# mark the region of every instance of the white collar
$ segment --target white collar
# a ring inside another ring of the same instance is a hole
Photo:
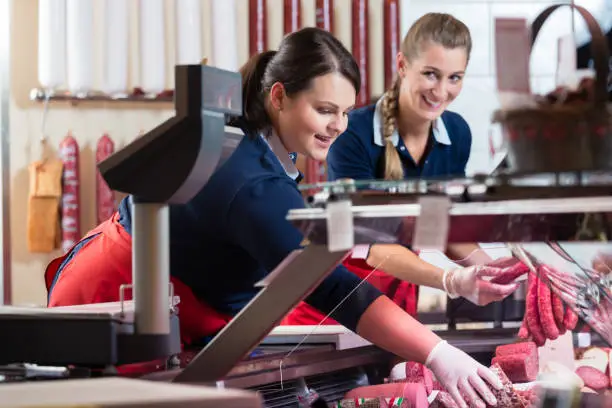
[[[384,146],[383,140],[382,121],[382,96],[376,104],[373,122],[374,143],[379,146]],[[438,117],[433,123],[433,136],[437,142],[446,145],[450,145],[452,144],[446,127],[441,117]],[[399,135],[396,129],[390,138],[394,146],[397,146],[399,139]]]
[[[271,131],[267,138],[264,134],[260,134],[261,138],[265,141],[279,161],[284,170],[287,175],[294,180],[298,179],[299,173],[292,159],[293,153],[290,154],[286,149],[282,143],[280,139],[274,131]]]

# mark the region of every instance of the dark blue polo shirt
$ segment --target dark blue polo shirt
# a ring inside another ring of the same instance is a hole
[[[384,178],[384,153],[385,149],[382,136],[381,101],[376,104],[357,109],[349,114],[348,128],[331,146],[327,160],[329,179],[350,178],[357,180],[371,180]],[[425,156],[419,163],[415,163],[397,132],[391,137],[403,163],[405,178],[452,177],[465,177],[465,168],[470,155],[472,138],[470,129],[466,121],[457,113],[446,111],[433,123],[429,149]]]
[[[206,186],[187,205],[173,205],[170,209],[171,251],[170,256],[171,274],[189,286],[195,295],[219,311],[231,315],[237,314],[259,291],[254,285],[268,274],[288,255],[300,246],[303,236],[286,218],[289,209],[304,208],[304,200],[297,187],[297,183],[272,150],[271,145],[260,136],[252,138],[244,137],[235,151],[210,179]],[[304,300],[327,315],[361,282],[358,277],[340,265]],[[331,316],[350,329],[355,330],[361,315],[382,293],[365,281]],[[128,199],[124,199],[120,206],[121,224],[131,233],[131,219]]]

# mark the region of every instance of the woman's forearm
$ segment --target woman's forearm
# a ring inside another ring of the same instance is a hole
[[[413,283],[417,285],[426,286],[443,290],[442,279],[444,273],[443,269],[437,267],[421,259],[413,252],[403,246],[395,244],[376,244],[371,246],[366,262],[372,267],[377,267],[386,273],[399,279]]]
[[[408,361],[424,363],[433,347],[441,340],[437,335],[406,313],[386,296],[381,296],[368,307],[359,320],[357,327],[357,334],[380,347]]]

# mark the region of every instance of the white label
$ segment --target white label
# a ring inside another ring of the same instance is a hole
[[[342,200],[328,203],[327,208],[327,230],[328,250],[331,252],[344,251],[352,249],[354,245],[354,236],[352,206],[350,200]]]
[[[415,250],[427,250],[444,251],[446,248],[450,224],[450,217],[449,213],[451,206],[450,198],[443,196],[432,196],[430,197],[422,197],[419,199],[420,209],[420,214],[416,221],[415,230],[413,241],[413,246]]]
[[[544,346],[543,346],[538,349],[539,359],[539,367],[540,371],[543,371],[549,361],[565,366],[573,373],[575,369],[573,338],[573,334],[571,331],[567,331],[564,335],[560,336],[555,341],[547,340]]]
[[[577,85],[577,77],[576,66],[577,68],[576,46],[573,35],[569,35],[563,36],[558,39],[558,56],[556,78],[556,86],[567,86],[574,89]]]
[[[530,93],[529,70],[530,40],[527,20],[523,18],[496,18],[495,23],[495,43],[497,86],[499,91],[506,91],[522,93]]]

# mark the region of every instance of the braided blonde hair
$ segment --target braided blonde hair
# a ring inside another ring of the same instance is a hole
[[[424,45],[428,43],[438,44],[448,49],[464,48],[469,61],[472,45],[469,28],[461,21],[446,13],[428,13],[419,18],[411,27],[402,42],[401,51],[409,63],[415,60],[419,55]],[[398,77],[391,88],[385,92],[382,102],[383,137],[385,144],[384,180],[400,180],[404,178],[403,166],[399,155],[392,141],[392,136],[397,127],[397,119],[399,112],[400,81]]]

